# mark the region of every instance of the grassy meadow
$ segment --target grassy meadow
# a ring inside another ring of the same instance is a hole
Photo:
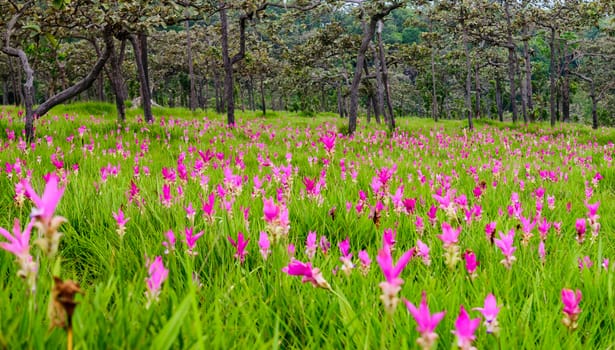
[[[615,347],[615,131],[568,124],[552,129],[545,124],[517,125],[478,120],[474,131],[466,131],[464,122],[400,118],[397,131],[389,134],[382,125],[360,123],[352,138],[338,132],[347,121],[329,115],[306,118],[275,111],[265,117],[253,112],[239,113],[236,128],[228,128],[222,115],[178,109],[154,109],[155,123],[143,124],[137,110],[130,111],[125,124],[116,123],[112,105],[82,103],[58,107],[36,123],[36,142],[27,145],[20,137],[23,124],[15,107],[0,107],[0,225],[10,235],[16,218],[22,231],[30,221],[36,222],[20,260],[30,262],[29,280],[19,277],[20,263],[17,254],[0,248],[0,349],[65,348],[71,343],[75,349],[358,349],[420,349],[417,339],[423,336],[403,299],[418,307],[423,292],[431,312],[446,312],[432,332],[438,334],[432,349],[456,349],[461,332],[466,334],[463,346],[481,349],[607,349]],[[53,328],[48,306],[57,306],[53,276],[79,284],[70,333],[66,322]],[[64,217],[57,255],[49,254],[35,242],[55,229],[44,220],[51,214]],[[44,189],[55,182],[63,193],[55,208],[42,208],[25,188],[29,187],[45,201]],[[490,293],[497,299],[497,331],[489,333],[481,310]],[[384,274],[389,260],[409,258],[405,268]],[[580,291],[581,299],[569,305],[562,301],[563,290]],[[248,240],[245,251],[237,241],[240,234]],[[471,320],[459,319],[462,305]],[[513,232],[512,246],[504,237]]]

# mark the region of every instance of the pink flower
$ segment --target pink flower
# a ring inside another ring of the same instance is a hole
[[[340,242],[338,246],[342,255],[339,260],[343,263],[341,270],[347,274],[345,275],[350,275],[354,266],[352,262],[352,255],[350,252],[350,245],[349,240],[347,237],[345,240]]]
[[[211,192],[207,198],[207,201],[204,201],[201,197],[202,209],[206,219],[209,223],[213,222],[214,209],[216,196],[215,192]]]
[[[358,253],[358,257],[361,264],[360,268],[363,274],[363,275],[367,275],[368,272],[372,261],[371,260],[367,251],[363,250],[362,250]]]
[[[193,250],[196,246],[196,242],[204,233],[205,232],[201,231],[195,235],[194,233],[193,235],[193,228],[186,228],[184,232],[185,232],[185,242],[188,246],[187,253],[190,255],[196,256],[198,253],[193,251]]]
[[[458,241],[458,237],[461,231],[461,227],[457,229],[453,229],[450,224],[446,223],[448,222],[443,222],[442,225],[442,229],[443,233],[437,237],[443,242],[445,248],[446,247],[453,246],[453,245],[457,245]]]
[[[480,324],[480,318],[470,319],[469,316],[463,306],[460,306],[460,313],[458,317],[455,322],[455,331],[453,331],[457,339],[457,344],[459,348],[464,349],[472,349],[472,343],[475,338],[475,332]]]
[[[471,278],[475,278],[476,276],[476,270],[479,264],[476,257],[475,253],[470,250],[467,250],[464,254],[465,266],[467,271]]]
[[[0,235],[4,236],[9,242],[0,242],[0,248],[1,248],[15,255],[18,259],[22,259],[26,257],[30,256],[29,249],[30,251],[30,247],[29,243],[31,235],[31,230],[33,226],[33,221],[30,222],[22,233],[19,219],[14,220],[13,234],[12,234],[3,228],[0,227]]]
[[[246,248],[248,243],[249,243],[249,239],[245,239],[245,238],[242,232],[238,232],[238,236],[236,241],[230,236],[227,237],[228,241],[230,242],[232,246],[236,248],[236,252],[234,256],[236,258],[240,260],[240,263],[243,263],[247,254]]]
[[[513,247],[515,231],[512,228],[507,235],[502,232],[499,232],[499,239],[495,239],[494,242],[501,251],[506,258],[500,262],[505,265],[509,269],[511,268],[512,264],[516,259],[514,255],[513,255],[516,250],[516,247]]]
[[[146,308],[150,308],[149,307],[153,301],[158,301],[161,287],[163,282],[167,279],[169,270],[165,268],[161,256],[157,256],[152,262],[147,261],[146,263],[148,271],[149,276],[146,280],[146,285],[147,289],[145,293],[147,300]]]
[[[577,289],[576,292],[569,289],[563,289],[561,293],[562,301],[564,305],[563,309],[564,317],[562,321],[566,327],[572,330],[576,329],[578,316],[581,311],[579,304],[582,297],[581,291]]]
[[[396,242],[395,239],[397,234],[396,230],[394,230],[389,228],[384,230],[383,237],[383,247],[386,249],[393,249],[394,246]]]
[[[581,244],[584,240],[585,235],[586,231],[586,221],[584,218],[580,218],[576,220],[575,226],[577,233],[577,241]]]
[[[397,295],[401,289],[401,285],[405,282],[399,276],[405,267],[409,263],[415,252],[415,248],[407,251],[403,254],[395,265],[394,265],[390,250],[385,247],[379,251],[379,253],[376,259],[385,277],[386,281],[380,283],[380,287],[384,293],[380,297],[384,304],[386,310],[390,315],[394,312],[398,302],[399,302]]]
[[[317,234],[314,232],[309,232],[307,237],[306,240],[306,254],[309,260],[312,260],[318,248],[317,241]]]
[[[265,232],[260,232],[259,240],[258,242],[260,253],[264,260],[267,260],[268,255],[271,253],[270,248],[270,242],[268,236]]]
[[[423,292],[421,302],[419,308],[415,307],[409,300],[403,299],[409,312],[413,317],[417,324],[417,330],[421,335],[421,337],[417,339],[417,343],[424,349],[432,349],[438,336],[434,331],[437,326],[445,316],[445,311],[431,315],[430,311],[426,302],[426,297],[425,292]]]
[[[423,242],[419,239],[418,241],[417,239],[417,244],[416,248],[417,250],[417,256],[421,258],[424,264],[429,266],[431,262],[430,257],[430,248]]]
[[[483,308],[475,308],[472,310],[480,311],[482,314],[485,320],[484,324],[487,329],[487,333],[497,333],[499,329],[498,325],[497,316],[500,310],[500,309],[497,305],[496,299],[494,295],[490,293],[485,299]]]
[[[593,266],[593,262],[591,260],[589,256],[586,256],[581,259],[580,257],[578,260],[578,265],[580,270],[588,269],[592,267]]]
[[[292,276],[302,276],[302,282],[305,283],[310,282],[314,287],[318,287],[326,289],[331,289],[331,288],[327,281],[323,277],[319,269],[317,268],[313,268],[310,262],[304,263],[296,259],[292,258],[290,263],[285,267],[281,270],[285,273]]]
[[[545,246],[544,241],[542,241],[539,243],[538,250],[539,256],[543,264],[545,263],[546,252],[545,251]]]
[[[131,219],[129,218],[125,218],[124,212],[123,212],[121,208],[119,208],[117,212],[118,213],[112,213],[112,215],[118,225],[118,229],[116,231],[120,237],[122,239],[125,233],[125,227],[126,223]]]
[[[62,222],[66,221],[63,217],[54,216],[54,213],[60,200],[64,193],[65,187],[58,187],[59,178],[53,173],[47,174],[46,185],[43,194],[39,197],[27,179],[22,180],[26,195],[30,199],[31,199],[35,206],[32,210],[31,217],[35,219],[36,221],[34,225],[46,234],[50,234],[51,231],[57,231]]]
[[[330,154],[334,151],[336,138],[336,134],[331,132],[327,135],[323,135],[320,139],[321,143],[322,143],[327,153]]]
[[[602,267],[606,270],[608,271],[609,267],[609,260],[608,258],[604,258],[602,263]]]
[[[176,240],[174,233],[171,229],[165,233],[165,238],[166,236],[167,240],[161,244],[166,248],[165,250],[165,254],[169,254],[170,251],[174,251],[175,250],[175,246]]]
[[[591,221],[592,219],[594,220],[598,218],[597,211],[600,205],[600,202],[595,202],[597,203],[590,204],[586,204],[586,206],[588,210],[588,217]]]
[[[162,193],[160,196],[160,200],[163,206],[167,208],[171,208],[172,200],[171,189],[169,185],[170,184],[165,183],[164,185],[163,183]]]
[[[487,224],[485,228],[485,232],[488,240],[493,243],[493,238],[496,228],[496,222],[491,222]]]

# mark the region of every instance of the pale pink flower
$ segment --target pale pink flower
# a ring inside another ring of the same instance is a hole
[[[384,293],[380,297],[384,304],[386,310],[390,315],[394,312],[399,300],[397,296],[404,281],[399,276],[403,270],[412,258],[415,252],[414,248],[405,252],[400,258],[396,265],[394,263],[389,249],[384,248],[380,250],[376,259],[385,277],[386,281],[380,283],[380,287]]]
[[[499,329],[497,318],[500,309],[497,305],[496,299],[494,295],[490,293],[485,299],[483,308],[475,308],[473,309],[481,312],[485,320],[484,324],[487,330],[487,333],[498,333]]]
[[[435,332],[435,329],[444,317],[446,312],[444,311],[436,313],[432,315],[427,305],[425,292],[423,291],[420,305],[417,309],[409,300],[403,299],[409,312],[413,317],[417,324],[417,330],[422,336],[415,341],[425,350],[434,348],[438,336]]]
[[[516,259],[514,255],[513,255],[516,250],[516,247],[513,247],[515,231],[512,228],[507,235],[502,232],[499,232],[499,239],[495,239],[494,242],[501,251],[506,258],[500,262],[509,269],[511,268],[512,264]]]
[[[268,255],[271,253],[270,248],[270,242],[267,233],[263,232],[260,232],[259,239],[258,243],[260,252],[264,260],[267,260]]]
[[[419,239],[417,242],[416,251],[417,249],[417,256],[421,258],[424,264],[428,266],[431,264],[430,255],[430,248],[423,242]]]
[[[472,342],[476,339],[475,334],[476,330],[480,324],[480,318],[470,319],[464,307],[460,305],[460,313],[458,317],[455,322],[455,329],[452,334],[455,334],[457,341],[457,345],[460,349],[467,350],[474,349]]]
[[[568,289],[563,289],[561,293],[562,301],[564,305],[563,309],[564,317],[562,321],[566,327],[572,330],[576,329],[578,325],[577,323],[578,317],[581,311],[579,304],[582,297],[581,291],[577,289],[576,292],[572,290]]]
[[[0,227],[0,235],[4,237],[8,242],[0,242],[0,248],[1,248],[15,255],[20,268],[20,270],[16,274],[25,280],[32,294],[36,291],[36,277],[38,269],[38,264],[34,262],[30,253],[30,243],[31,231],[35,222],[31,220],[22,232],[20,221],[15,218],[12,234],[8,231]]]
[[[285,273],[292,276],[302,276],[302,282],[305,283],[310,282],[314,287],[318,287],[330,290],[331,288],[327,281],[324,278],[318,268],[313,268],[310,262],[304,263],[296,259],[292,258],[290,263],[285,267],[281,270]]]
[[[147,289],[145,293],[147,301],[146,308],[149,308],[152,302],[158,302],[162,284],[168,277],[169,270],[165,268],[161,256],[156,256],[154,260],[150,262],[148,258],[146,263],[148,271],[149,276],[146,280],[146,287]]]
[[[309,232],[306,239],[306,250],[305,252],[309,260],[312,260],[318,248],[317,241],[317,234],[314,232]]]
[[[371,263],[372,262],[367,251],[363,250],[362,250],[358,253],[358,257],[361,264],[360,268],[363,275],[366,276],[369,271]]]
[[[124,213],[120,207],[116,213],[112,213],[113,218],[115,219],[118,226],[118,228],[116,231],[120,237],[122,239],[124,235],[126,230],[125,226],[126,224],[130,219],[125,217]]]
[[[165,247],[165,254],[169,254],[170,251],[174,251],[175,250],[175,246],[176,240],[174,233],[171,229],[165,233],[165,238],[166,236],[167,240],[161,244]]]

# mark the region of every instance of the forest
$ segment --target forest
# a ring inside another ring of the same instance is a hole
[[[0,59],[1,103],[24,106],[26,137],[32,139],[35,121],[57,104],[73,101],[92,100],[114,102],[119,120],[125,120],[125,109],[142,103],[145,120],[152,121],[151,104],[208,109],[227,114],[228,125],[235,124],[234,110],[286,110],[308,117],[320,112],[331,112],[348,119],[348,133],[354,133],[358,115],[395,129],[395,118],[405,116],[467,120],[470,130],[476,117],[526,123],[535,121],[591,123],[593,127],[615,125],[613,113],[615,106],[615,26],[613,1],[508,0],[418,1],[309,0],[173,1],[100,1],[84,0],[22,1],[8,0],[0,3],[1,52]]]

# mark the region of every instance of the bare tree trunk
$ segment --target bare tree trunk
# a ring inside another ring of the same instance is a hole
[[[223,113],[224,109],[223,105],[222,100],[223,93],[220,92],[220,79],[217,71],[215,72],[214,73],[214,86],[215,104],[216,112],[220,114]]]
[[[590,95],[592,102],[592,128],[594,129],[598,129],[598,124],[597,107],[598,99],[596,95],[595,89],[595,85],[593,80],[591,80],[590,85]]]
[[[384,93],[385,95],[382,73],[382,65],[380,60],[380,56],[378,50],[374,48],[374,61],[376,81],[376,95],[377,97],[374,102],[374,114],[378,120],[381,114],[384,116],[384,120],[388,122],[389,117],[386,113],[384,106]],[[370,103],[372,101],[368,101],[368,108]]]
[[[389,114],[388,125],[390,130],[394,130],[396,126],[392,103],[391,101],[388,80],[388,72],[387,67],[384,47],[382,39],[382,32],[384,24],[382,20],[379,20],[378,23],[377,32],[378,48],[380,59],[380,66],[382,70],[382,79],[387,106]]]
[[[135,53],[138,76],[140,84],[141,100],[145,121],[149,123],[153,121],[153,117],[151,109],[151,93],[149,85],[147,57],[147,37],[145,33],[140,33],[138,34],[129,36],[131,42]]]
[[[124,38],[121,42],[120,52],[116,52],[114,44],[111,49],[110,64],[110,69],[107,69],[107,73],[110,81],[110,85],[115,96],[115,101],[118,119],[121,122],[125,121],[125,106],[124,102],[126,98],[124,83],[124,79],[121,71],[121,67],[125,50],[126,42]]]
[[[343,102],[343,98],[341,84],[342,83],[338,83],[337,86],[337,97],[338,113],[341,119],[345,117],[344,105]]]
[[[469,47],[468,38],[467,27],[463,24],[463,39],[462,37],[466,63],[466,71],[465,94],[465,107],[467,115],[468,125],[469,129],[473,131],[473,120],[471,100],[471,91],[472,69],[472,64],[471,64]]]
[[[550,52],[550,72],[549,76],[550,82],[550,95],[549,99],[550,103],[550,123],[552,127],[555,126],[556,120],[556,97],[557,93],[556,88],[556,73],[555,50],[556,30],[552,26],[549,40]]]
[[[192,54],[192,42],[190,32],[190,25],[189,21],[185,21],[186,41],[186,57],[188,65],[190,90],[189,97],[189,107],[193,113],[196,109],[197,105],[196,89],[193,63]]]
[[[264,78],[262,75],[260,78],[259,85],[261,101],[261,105],[263,116],[267,115],[266,114],[266,102],[265,95],[264,82]]]
[[[567,45],[565,44],[562,50],[562,55],[563,67],[560,71],[562,75],[561,85],[562,105],[562,118],[564,122],[570,122],[570,81],[568,73],[569,60],[567,57]]]
[[[503,122],[503,104],[502,91],[501,80],[499,76],[496,76],[496,82],[495,80],[496,86],[495,95],[497,111],[499,120],[501,122]]]
[[[234,126],[235,122],[235,110],[234,91],[233,66],[231,58],[229,55],[228,38],[228,22],[226,6],[225,2],[220,2],[220,9],[221,36],[222,56],[225,75],[224,80],[224,95],[227,105],[227,124],[230,126]]]
[[[365,62],[365,54],[374,35],[376,24],[376,20],[371,20],[368,25],[364,25],[364,31],[361,44],[356,59],[356,65],[350,89],[350,99],[349,120],[348,131],[350,135],[355,134],[358,114],[359,94],[359,89]]]
[[[4,105],[8,105],[9,103],[8,95],[9,93],[8,82],[5,78],[3,81],[2,87],[3,87],[3,94],[2,104]]]
[[[478,63],[476,64],[475,75],[475,85],[476,93],[475,91],[476,107],[476,113],[475,117],[478,119],[481,115],[481,95],[480,88],[481,90],[480,77],[480,64]]]
[[[509,75],[510,89],[510,99],[512,114],[512,119],[513,123],[516,123],[518,118],[517,114],[516,97],[517,92],[515,82],[516,74],[515,72],[516,62],[515,45],[513,39],[511,18],[509,1],[504,1],[505,6],[504,7],[506,16],[507,28],[507,38],[508,60]]]
[[[532,79],[532,75],[531,60],[529,46],[529,31],[527,21],[523,25],[523,39],[524,47],[523,52],[525,64],[525,94],[527,103],[527,107],[530,121],[534,121],[535,118],[533,102]]]

